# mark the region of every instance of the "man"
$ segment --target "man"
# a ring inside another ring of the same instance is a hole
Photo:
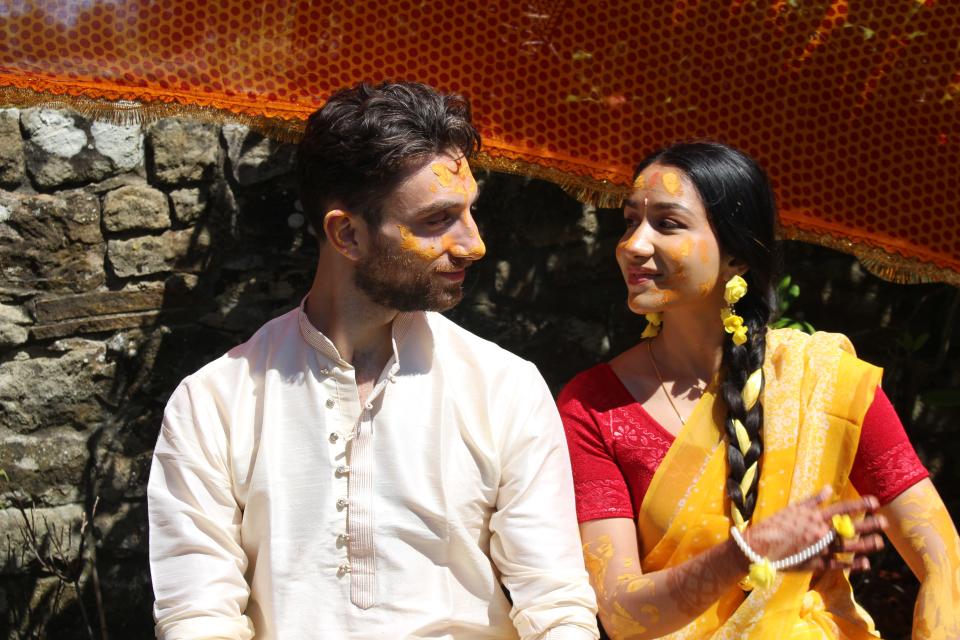
[[[449,309],[461,299],[465,270],[486,251],[470,211],[478,192],[466,158],[480,145],[465,101],[412,82],[342,90],[310,118],[299,149],[298,170],[303,204],[321,241],[316,279],[300,307],[266,324],[250,340],[184,380],[169,401],[149,480],[150,548],[158,638],[252,638],[596,638],[595,601],[584,571],[575,521],[571,476],[562,430],[550,393],[533,365],[473,335],[434,312]],[[510,591],[512,608],[499,583]]]

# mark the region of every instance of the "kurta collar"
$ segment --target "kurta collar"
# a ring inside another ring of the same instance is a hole
[[[305,295],[300,304],[298,310],[298,321],[300,333],[305,342],[327,359],[336,363],[344,369],[352,369],[353,365],[344,360],[331,340],[315,327],[310,321],[306,313],[305,308],[307,299]],[[393,352],[393,362],[401,366],[399,348],[413,323],[416,317],[423,315],[423,312],[399,312],[392,323],[391,330],[391,344]]]

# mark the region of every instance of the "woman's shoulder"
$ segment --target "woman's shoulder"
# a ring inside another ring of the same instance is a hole
[[[578,373],[564,385],[558,397],[558,403],[569,402],[594,395],[597,390],[609,387],[613,373],[608,362],[602,362]]]

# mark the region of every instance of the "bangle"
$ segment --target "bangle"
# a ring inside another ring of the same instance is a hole
[[[742,584],[750,589],[754,587],[766,588],[770,586],[776,577],[777,571],[790,568],[803,563],[822,552],[835,538],[836,532],[832,529],[813,544],[796,553],[773,562],[757,553],[748,544],[737,527],[733,526],[730,531],[731,536],[741,551],[751,563],[748,575]]]

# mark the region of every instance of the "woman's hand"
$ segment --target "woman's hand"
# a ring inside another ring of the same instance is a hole
[[[854,519],[856,536],[847,540],[838,536],[822,553],[790,569],[802,571],[817,571],[837,568],[859,570],[869,570],[869,560],[864,556],[882,549],[884,545],[880,533],[887,525],[886,518],[873,514],[880,506],[878,500],[871,495],[854,500],[843,501],[824,506],[832,494],[831,487],[826,487],[816,495],[785,507],[769,518],[748,527],[743,534],[744,540],[756,553],[773,561],[798,553],[819,541],[833,529],[832,519],[834,515],[847,515]],[[858,520],[860,514],[866,515]]]

